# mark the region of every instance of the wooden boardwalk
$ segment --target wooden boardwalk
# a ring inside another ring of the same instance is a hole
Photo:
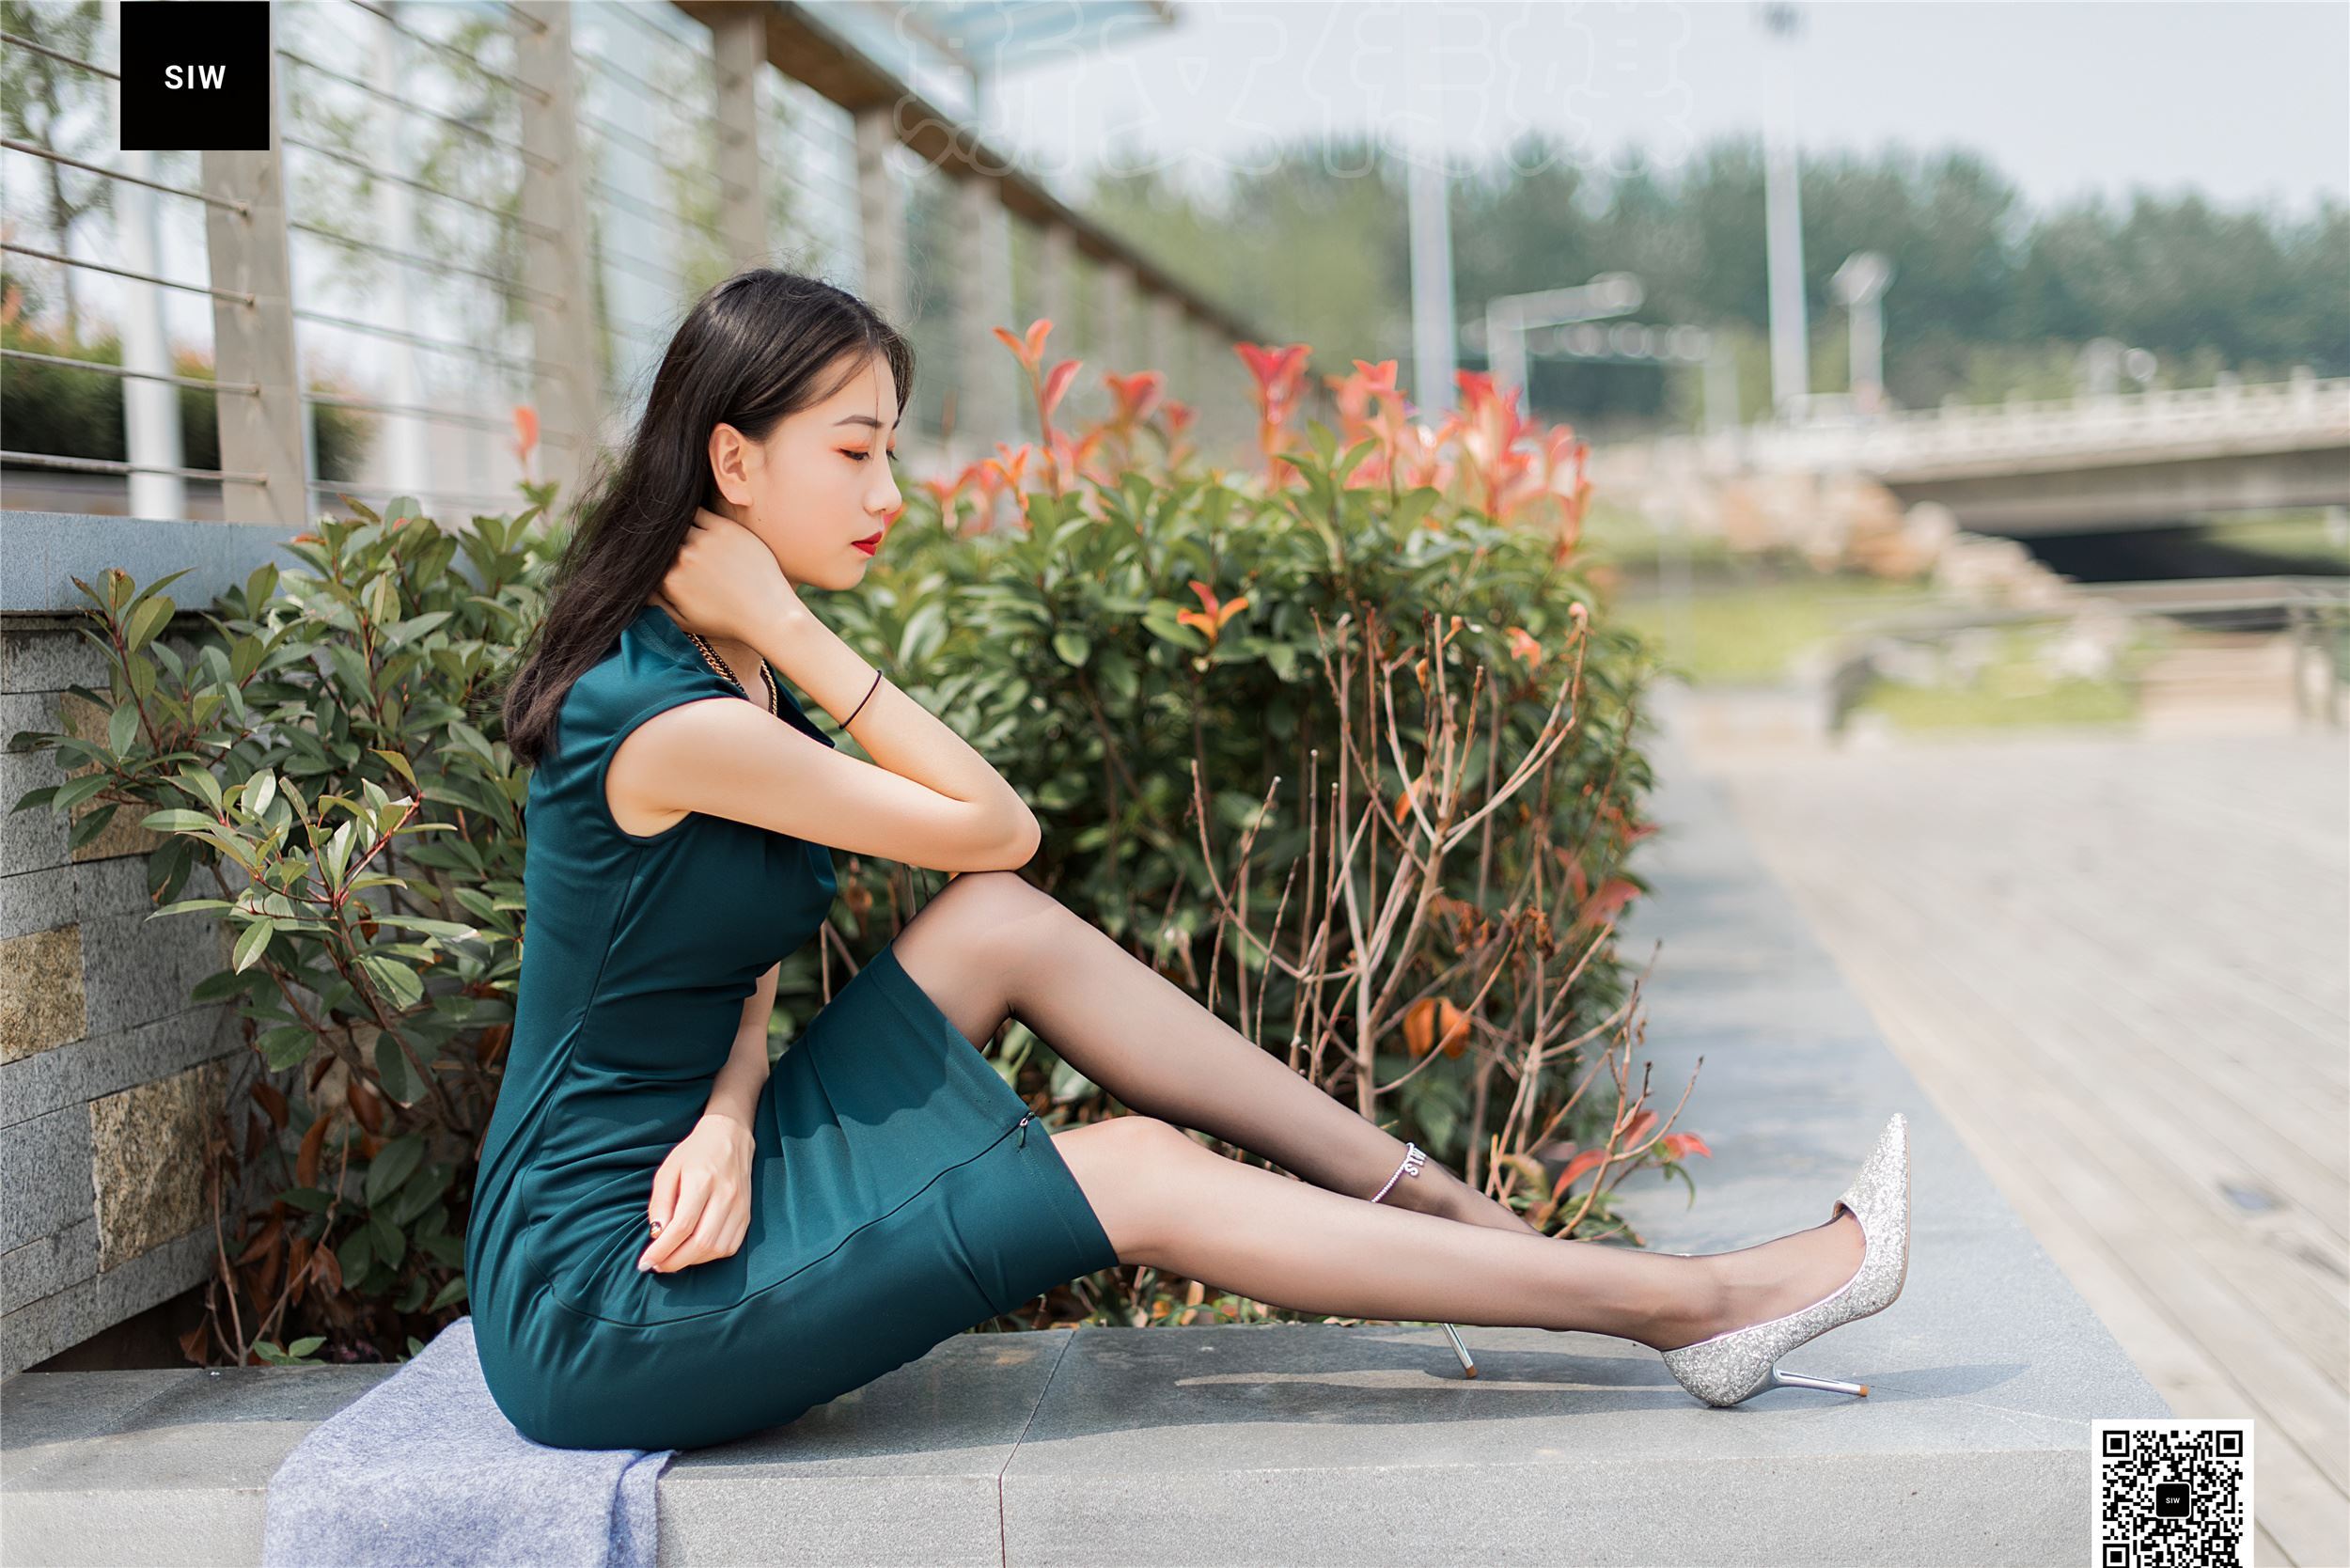
[[[2350,1565],[2350,745],[2338,731],[2295,734],[1941,740],[1831,753],[1692,747],[1731,798],[1740,822],[1904,1058],[2046,1249],[2181,1418],[2254,1417],[2258,1564]]]

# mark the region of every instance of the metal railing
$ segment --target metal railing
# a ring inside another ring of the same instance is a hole
[[[271,154],[204,154],[200,180],[181,184],[11,137],[8,150],[200,204],[237,221],[206,230],[203,283],[10,238],[7,250],[55,268],[209,299],[220,380],[208,382],[150,362],[111,366],[87,355],[9,347],[8,359],[200,389],[255,405],[250,418],[221,410],[219,465],[10,450],[4,461],[31,467],[208,481],[252,492],[221,499],[227,518],[296,523],[311,514],[314,497],[401,493],[470,504],[520,505],[481,480],[434,481],[467,470],[464,449],[429,432],[504,433],[511,440],[517,404],[538,409],[542,468],[575,483],[634,362],[658,350],[695,274],[762,259],[727,257],[725,236],[694,211],[748,195],[675,151],[714,138],[718,112],[708,27],[688,18],[672,30],[626,7],[508,2],[427,7],[347,0],[341,6],[280,8],[274,48],[276,141]],[[321,466],[321,417],[367,415],[397,448],[374,483]],[[114,87],[114,68],[40,40],[8,37]],[[631,47],[597,51],[574,36],[574,24],[623,26]],[[550,222],[530,211],[532,183],[562,186]],[[700,100],[644,75],[650,62],[700,89]],[[598,308],[597,273],[634,311]],[[366,366],[360,384],[333,385],[342,366]],[[507,450],[493,466],[519,475],[519,454]],[[188,246],[163,243],[157,255],[188,260]],[[692,193],[694,202],[657,199],[671,187]]]
[[[317,477],[315,431],[305,425],[329,409],[437,429],[511,431],[511,405],[497,416],[412,373],[403,387],[378,396],[317,386],[293,333],[297,235],[349,253],[363,265],[410,268],[439,290],[461,278],[510,297],[553,299],[520,278],[445,254],[409,249],[304,218],[305,184],[287,163],[311,157],[416,196],[449,203],[496,223],[509,221],[499,204],[389,170],[309,127],[321,95],[274,93],[278,142],[269,154],[204,153],[197,182],[181,183],[11,137],[7,151],[201,206],[209,213],[202,261],[210,282],[167,275],[162,266],[128,265],[9,238],[5,249],[76,276],[125,280],[125,307],[145,312],[159,329],[135,343],[126,330],[120,365],[82,353],[43,353],[11,344],[0,352],[12,362],[213,393],[221,460],[214,467],[156,458],[157,450],[176,457],[182,436],[125,406],[133,451],[123,460],[9,447],[0,461],[28,468],[211,482],[223,487],[222,510],[228,519],[300,522],[311,513],[311,496],[320,492],[414,490],[431,471],[400,476],[409,483],[383,485]],[[413,80],[400,92],[316,61],[292,40],[280,37],[274,57],[318,72],[322,82],[360,93],[382,116],[417,116],[496,149],[500,139],[481,124],[426,105]],[[173,336],[154,290],[210,300],[216,378],[179,374],[156,355]],[[420,350],[465,353],[476,366],[547,368],[485,351],[478,337],[442,339],[366,316],[364,296],[352,313],[308,308],[300,317],[321,326],[373,334],[409,355]],[[407,40],[477,70],[477,57],[402,23],[390,7],[348,0],[350,8]],[[7,43],[50,56],[118,91],[119,74],[112,66],[40,40],[10,34]],[[141,213],[126,220],[149,225],[148,253],[183,265],[192,252],[164,238],[161,223]],[[580,432],[555,428],[540,436],[550,451],[581,446]],[[131,508],[185,515],[190,509],[175,498]],[[333,299],[332,290],[305,278],[305,299]],[[452,498],[488,498],[453,486],[438,493]],[[446,317],[428,306],[415,319]],[[494,499],[511,508],[519,495]]]
[[[2157,455],[2168,461],[2209,453],[2294,450],[2350,444],[2350,378],[2320,378],[2303,371],[2282,381],[2047,400],[2011,399],[2001,403],[1812,419],[1794,424],[1762,424],[1621,445],[1606,454],[1609,466],[1622,475],[1680,470],[1702,472],[1860,470],[1891,481],[2026,470]]]
[[[529,404],[540,431],[531,470],[573,493],[596,447],[629,422],[648,368],[697,290],[737,268],[788,256],[865,290],[878,251],[885,283],[904,278],[905,170],[871,154],[895,134],[886,105],[859,110],[777,70],[770,19],[707,6],[565,0],[325,0],[273,9],[271,149],[153,156],[195,167],[188,180],[141,155],[8,137],[0,150],[117,188],[115,247],[88,243],[97,213],[44,222],[12,195],[6,250],[125,321],[119,364],[99,357],[83,336],[22,333],[0,351],[11,373],[107,375],[125,391],[123,459],[12,440],[0,461],[21,467],[131,477],[133,510],[189,516],[183,483],[214,485],[225,519],[301,525],[322,494],[522,503],[496,487],[521,473],[516,411]],[[934,266],[945,277],[988,279],[909,300],[868,291],[907,327],[938,341],[978,342],[1011,311],[1008,257]],[[103,33],[86,49],[8,32],[0,40],[72,67],[57,88],[83,113],[50,122],[110,125],[120,80]],[[1183,322],[1143,302],[1178,297],[1137,258],[1131,347],[1219,314],[1185,296]],[[212,394],[220,457],[212,465],[186,463],[177,400],[187,390]],[[171,344],[200,339],[209,324],[214,378],[173,363]],[[960,353],[932,359],[956,378],[1003,368]],[[977,410],[1017,400],[973,390],[963,400],[966,432]],[[1046,226],[1100,239],[1080,215],[1059,210]],[[951,328],[916,318],[938,305],[958,312]],[[953,174],[926,155],[918,179]],[[920,457],[936,430],[909,431]],[[363,438],[377,447],[365,463],[350,454]]]

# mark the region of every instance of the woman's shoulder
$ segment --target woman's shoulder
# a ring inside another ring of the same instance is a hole
[[[628,729],[662,709],[703,697],[736,697],[733,687],[702,662],[684,635],[657,606],[647,604],[623,628],[600,659],[582,672],[563,698],[557,723],[574,744],[602,747],[615,745]]]

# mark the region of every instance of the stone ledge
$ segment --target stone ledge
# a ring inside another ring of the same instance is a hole
[[[10,630],[27,631],[73,622],[91,604],[71,580],[77,576],[102,592],[102,573],[111,567],[124,570],[142,587],[175,571],[186,572],[165,590],[180,607],[205,605],[227,588],[242,585],[253,570],[265,563],[300,564],[283,546],[307,526],[116,516],[25,510],[0,510],[0,529],[8,534],[8,550],[0,553],[0,615],[10,616]],[[10,649],[8,690],[24,689],[21,682],[47,677],[14,673],[21,650]]]
[[[1651,1247],[1687,1253],[1737,1247],[1822,1221],[1893,1109],[1909,1116],[1913,1171],[1913,1258],[1901,1301],[1792,1352],[1789,1369],[1870,1384],[1869,1398],[1778,1389],[1725,1411],[1699,1404],[1643,1346],[1604,1336],[1463,1325],[1481,1375],[1464,1380],[1438,1328],[1300,1325],[967,1334],[782,1429],[677,1457],[660,1482],[661,1564],[803,1563],[1397,1562],[1995,1565],[2087,1561],[2092,1550],[2092,1420],[2170,1416],[1901,1064],[1670,736],[1659,736],[1646,871],[1656,890],[1622,933],[1632,963],[1661,941],[1643,1048],[1663,1109],[1698,1072],[1684,1125],[1709,1136],[1694,1207],[1681,1186],[1653,1180],[1619,1190],[1622,1209]],[[22,1374],[0,1385],[0,1511],[12,1563],[258,1563],[267,1478],[309,1427],[387,1374],[383,1367]]]
[[[1872,1384],[1868,1400],[1781,1390],[1725,1412],[1697,1404],[1644,1348],[1597,1335],[1465,1326],[1481,1375],[1462,1380],[1437,1329],[1304,1325],[967,1334],[788,1426],[740,1442],[679,1454],[660,1481],[661,1563],[1100,1563],[1111,1540],[1120,1560],[1287,1564],[1304,1561],[1997,1564],[2084,1560],[2090,1540],[2090,1418],[2168,1414],[2125,1366],[2018,1358],[2006,1314],[2059,1308],[2070,1293],[2043,1259],[1983,1269],[1998,1237],[1919,1252],[1900,1307],[1822,1338],[1791,1360]],[[268,1478],[311,1426],[375,1385],[386,1367],[20,1374],[6,1384],[6,1527],[12,1564],[258,1563]],[[2095,1325],[2058,1312],[2064,1338]]]

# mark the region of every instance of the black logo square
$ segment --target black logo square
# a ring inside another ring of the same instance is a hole
[[[122,7],[121,149],[267,150],[270,145],[271,106],[270,8],[267,0],[126,0]]]
[[[2185,1518],[2189,1511],[2189,1488],[2184,1482],[2158,1482],[2155,1487],[2155,1516],[2159,1518]]]

